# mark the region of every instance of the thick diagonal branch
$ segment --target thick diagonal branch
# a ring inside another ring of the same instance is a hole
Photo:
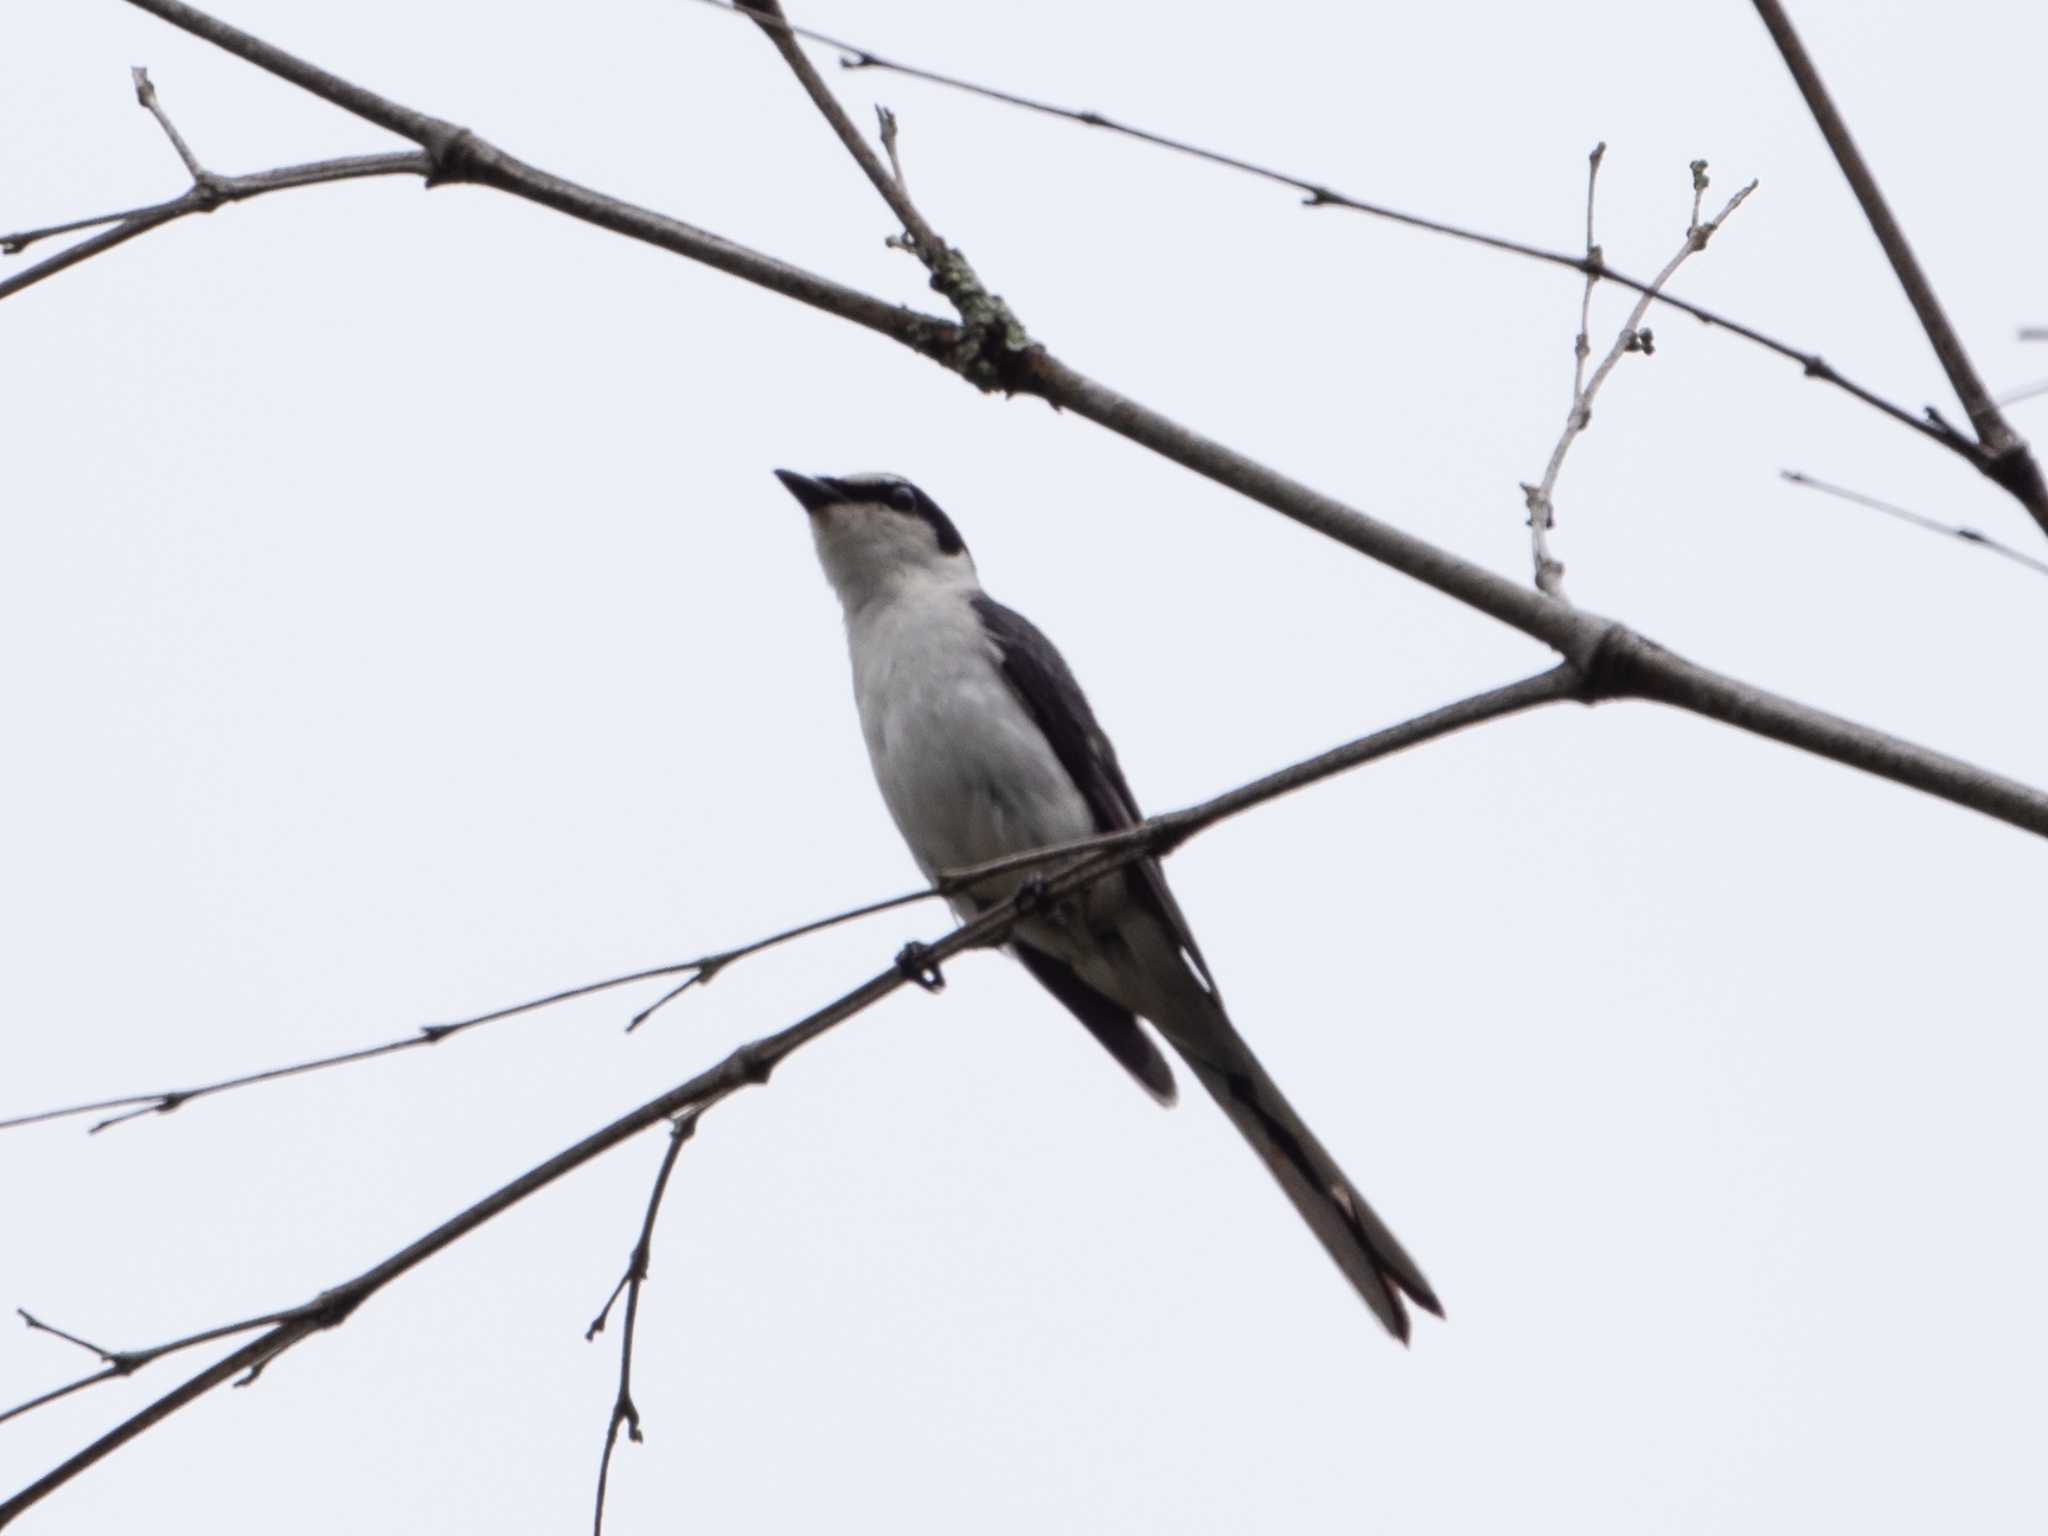
[[[1706,670],[1658,647],[1613,621],[1574,609],[1320,494],[1097,383],[1033,345],[1012,357],[1002,387],[1037,394],[1514,627],[1560,651],[1600,695],[1657,697],[2048,835],[2048,794]],[[390,102],[176,0],[128,1],[367,119],[413,138],[433,155],[438,174],[487,184],[707,264],[892,337],[974,379],[955,353],[965,327],[872,298],[658,214],[603,196],[525,164],[451,124]],[[1625,672],[1605,667],[1604,659],[1625,652],[1634,660]],[[1743,708],[1705,707],[1740,696]]]
[[[1772,37],[1900,283],[1978,437],[1986,458],[1983,471],[2022,502],[2043,530],[2048,534],[2048,483],[2024,439],[2014,432],[1983,382],[1823,81],[1779,0],[1754,0],[1755,8]]]

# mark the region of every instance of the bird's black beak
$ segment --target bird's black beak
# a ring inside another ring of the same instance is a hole
[[[815,515],[825,507],[844,499],[843,492],[829,480],[778,468],[773,474],[810,514]]]

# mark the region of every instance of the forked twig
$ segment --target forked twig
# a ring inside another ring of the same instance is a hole
[[[16,255],[42,240],[104,225],[114,226],[0,281],[0,300],[151,231],[190,215],[211,212],[224,205],[291,188],[403,174],[426,176],[433,170],[430,158],[419,151],[339,158],[237,176],[218,174],[204,167],[163,108],[145,68],[131,69],[137,102],[156,120],[190,173],[193,183],[183,195],[163,202],[0,235],[0,255]]]
[[[1709,184],[1706,160],[1691,161],[1693,201],[1684,243],[1637,300],[1607,355],[1587,381],[1584,370],[1588,351],[1588,316],[1595,278],[1589,275],[1581,305],[1580,329],[1574,343],[1574,390],[1571,406],[1540,483],[1521,485],[1530,533],[1535,584],[1541,591],[1563,601],[1563,564],[1555,558],[1547,536],[1555,524],[1555,487],[1572,442],[1590,425],[1593,401],[1622,356],[1635,351],[1647,356],[1654,353],[1654,336],[1642,324],[1652,300],[1691,254],[1704,249],[1714,234],[1759,184],[1754,180],[1736,192],[1714,218],[1701,222],[1702,200]],[[1589,259],[1598,261],[1598,246],[1594,244],[1594,195],[1599,167],[1606,147],[1603,141],[1590,155],[1587,200],[1587,236]]]
[[[641,1229],[621,1279],[584,1335],[589,1342],[605,1327],[612,1308],[623,1291],[626,1301],[622,1333],[617,1393],[608,1420],[596,1491],[594,1529],[597,1536],[602,1534],[610,1468],[620,1429],[624,1425],[632,1442],[643,1441],[640,1413],[631,1393],[631,1376],[641,1293],[651,1269],[651,1247],[654,1228],[682,1147],[691,1138],[702,1110],[691,1110],[674,1118],[669,1141],[650,1193]]]

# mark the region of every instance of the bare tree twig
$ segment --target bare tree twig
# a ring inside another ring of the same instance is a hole
[[[40,1320],[25,1309],[15,1309],[32,1330],[48,1333],[99,1357],[106,1368],[46,1392],[0,1412],[0,1424],[23,1415],[73,1393],[112,1379],[128,1376],[163,1357],[238,1334],[273,1326],[295,1316],[300,1309],[269,1313],[210,1328],[149,1347],[129,1350],[109,1350]]]
[[[1587,268],[1582,296],[1580,322],[1574,345],[1575,368],[1572,399],[1575,404],[1584,391],[1584,369],[1590,355],[1590,306],[1604,257],[1595,235],[1597,178],[1607,147],[1604,140],[1597,143],[1589,154],[1586,205],[1586,254]]]
[[[933,886],[884,898],[812,920],[730,949],[655,974],[670,974],[686,968],[692,973],[633,1016],[625,1027],[631,1033],[658,1011],[690,989],[709,985],[727,966],[776,946],[867,916],[945,895],[944,888]]]
[[[694,1108],[706,1107],[744,1087],[766,1081],[772,1069],[793,1052],[908,982],[909,977],[894,967],[839,1000],[778,1033],[741,1048],[713,1068],[627,1114],[507,1184],[395,1254],[300,1309],[285,1314],[277,1326],[203,1370],[101,1436],[0,1505],[1,1528],[131,1440],[233,1377],[257,1370],[320,1330],[339,1325],[363,1300],[558,1178],[660,1121]],[[1015,920],[1014,909],[993,908],[983,923],[961,928],[932,946],[933,953],[950,954],[979,941]]]
[[[324,1291],[305,1305],[180,1341],[176,1347],[270,1322],[275,1326],[114,1427],[0,1505],[1,1527],[149,1428],[243,1371],[253,1374],[318,1331],[342,1324],[370,1296],[554,1181],[660,1122],[688,1114],[694,1119],[745,1087],[760,1086],[787,1057],[958,953],[1004,942],[1027,904],[1058,900],[1150,854],[1146,840],[1128,835],[1124,841],[1074,861],[930,943],[915,947],[919,963],[898,963],[789,1027],[739,1047],[725,1061],[632,1110],[494,1191],[363,1273]],[[1469,697],[1340,749],[1352,767],[1482,723],[1582,695],[1573,669],[1563,666]],[[1303,783],[1306,764],[1295,764],[1193,811],[1211,823]]]
[[[668,249],[875,330],[951,367],[981,388],[1030,393],[1076,413],[1554,647],[1572,662],[1598,698],[1634,693],[1687,708],[2048,835],[2048,794],[1715,673],[1660,648],[1616,622],[1575,610],[1308,488],[1076,372],[1038,345],[1012,351],[992,332],[993,348],[977,349],[967,327],[873,299],[672,219],[611,199],[518,161],[466,130],[392,102],[176,0],[128,1],[353,113],[427,146],[440,179],[465,179],[504,190],[621,234]],[[1583,272],[1583,257],[1563,257],[1562,263]],[[1945,427],[1937,435],[1967,443]]]
[[[1650,356],[1654,349],[1652,334],[1641,324],[1655,295],[1692,253],[1704,249],[1710,238],[1758,186],[1754,179],[1738,191],[1712,220],[1700,222],[1701,201],[1709,183],[1704,159],[1691,162],[1693,205],[1684,241],[1631,310],[1612,347],[1588,381],[1583,376],[1588,347],[1586,327],[1593,283],[1589,276],[1581,312],[1581,326],[1575,345],[1575,390],[1573,402],[1539,484],[1521,483],[1531,536],[1535,586],[1547,595],[1564,601],[1563,566],[1549,546],[1548,533],[1555,524],[1554,491],[1569,448],[1590,423],[1594,398],[1623,356],[1634,351]],[[1588,183],[1588,243],[1592,250],[1594,180],[1605,147],[1603,142],[1592,154]]]
[[[47,1333],[99,1357],[103,1362],[111,1364],[117,1359],[115,1354],[79,1336],[40,1320],[24,1308],[16,1307],[17,1314],[30,1330]]]
[[[1790,483],[1815,490],[1885,514],[1930,532],[1947,536],[2002,556],[2043,575],[2048,575],[2048,562],[2029,555],[1969,526],[1949,524],[1886,501],[1792,470],[1780,470],[1781,478]]]
[[[907,181],[903,171],[898,148],[898,121],[892,109],[879,104],[876,108],[880,139],[889,161],[890,172],[897,185],[907,194]]]
[[[1108,118],[1094,111],[1073,109],[895,60],[823,32],[790,23],[779,15],[730,0],[697,0],[711,9],[740,16],[841,51],[842,68],[885,71],[1050,117],[1101,130],[1302,192],[1307,206],[1340,208],[1607,280],[1640,293],[1650,290],[1648,283],[1584,257],[1410,213],[1348,195],[1316,181]],[[1925,419],[1841,374],[1821,357],[1710,309],[1664,292],[1654,300],[1799,364],[1807,376],[1835,386],[1905,426],[1968,459],[1976,467],[1989,474],[1982,446],[1936,419]]]
[[[900,221],[911,240],[911,248],[937,275],[936,263],[945,246],[909,198],[901,182],[879,158],[801,50],[777,0],[761,0],[757,5],[736,8],[757,22],[779,52],[815,106]]]
[[[896,243],[910,250],[927,268],[932,287],[943,295],[959,317],[962,330],[948,364],[984,388],[1003,387],[1008,360],[1034,345],[1021,323],[1001,297],[989,291],[963,253],[940,238],[912,201],[901,178],[885,166],[804,53],[777,0],[760,0],[742,11],[758,23],[830,127],[903,226],[906,235]],[[883,118],[883,133],[892,164],[897,159],[893,118]]]
[[[449,1023],[426,1025],[393,1040],[288,1065],[235,1076],[192,1087],[127,1095],[0,1119],[0,1131],[112,1110],[122,1111],[89,1127],[90,1134],[149,1115],[170,1113],[194,1101],[234,1090],[422,1048],[489,1024],[642,981],[689,973],[685,982],[633,1017],[627,1026],[629,1032],[661,1006],[691,987],[708,984],[724,968],[742,959],[833,926],[946,894],[942,888],[925,888],[888,897],[813,920],[725,951],[584,983]]]
[[[76,231],[163,214],[176,208],[187,199],[180,198],[100,215],[91,215],[52,225],[16,232],[0,237],[0,255],[14,255],[43,240]]]
[[[1979,439],[1983,472],[2020,500],[2043,530],[2048,534],[2048,483],[2025,441],[2011,428],[1987,390],[1826,87],[1779,0],[1754,0],[1755,7],[1785,62],[1896,275]]]
[[[1586,205],[1586,258],[1588,265],[1582,292],[1579,326],[1574,339],[1574,377],[1569,419],[1577,419],[1585,393],[1585,368],[1590,356],[1590,309],[1603,255],[1595,237],[1597,178],[1606,150],[1605,141],[1598,142],[1589,154]],[[1539,505],[1534,488],[1524,486],[1536,586],[1547,594],[1562,598],[1563,565],[1552,556],[1548,533],[1554,522],[1554,509],[1546,493]]]
[[[14,254],[43,239],[104,224],[115,226],[0,281],[1,300],[177,219],[269,193],[293,188],[396,175],[430,175],[432,167],[429,157],[416,151],[389,154],[344,157],[243,175],[208,174],[207,180],[176,198],[153,205],[0,236],[0,254]]]
[[[1140,850],[1162,858],[1202,831],[1265,802],[1362,765],[1480,723],[1549,703],[1588,699],[1581,678],[1567,662],[1515,683],[1376,731],[1181,810],[1152,817],[1128,828],[1022,852],[943,872],[937,887],[946,893],[966,889],[997,876],[1059,864],[1077,856]]]
[[[595,192],[527,165],[454,124],[402,106],[294,56],[178,0],[128,0],[131,4],[354,114],[411,140],[425,151],[427,185],[467,182],[502,190],[616,233],[675,253],[881,333],[925,355],[945,362],[962,329],[950,321],[883,301],[677,220]],[[87,241],[62,257],[67,265],[106,248]],[[138,231],[113,233],[131,239]],[[0,284],[0,298],[13,289]]]
[[[929,316],[879,301],[659,214],[595,194],[525,165],[450,123],[404,109],[174,0],[129,0],[136,5],[367,119],[411,138],[428,150],[428,184],[466,180],[512,192],[613,231],[690,257],[885,334],[964,372],[946,353],[968,342],[1022,342],[1020,334],[992,324],[970,339]],[[1311,206],[1340,207],[1569,269],[1642,292],[1647,283],[1579,256],[1475,231],[1348,196],[1316,182],[1110,120],[1097,113],[1068,109],[905,64],[759,10],[718,0],[701,0],[710,6],[844,50],[848,67],[882,69],[1133,138],[1302,191]],[[1833,385],[1992,474],[1994,465],[1984,447],[1931,414],[1924,419],[1842,374],[1822,357],[1701,306],[1662,292],[1655,300],[1799,364],[1808,376]],[[141,220],[94,239],[0,286],[0,298],[190,212],[208,210],[182,201],[34,231],[37,238],[119,218]],[[1003,388],[999,365],[970,376],[982,388]],[[241,195],[312,183],[310,178],[250,189]],[[364,176],[419,169],[395,164]]]
[[[184,164],[195,185],[203,185],[209,178],[209,174],[159,103],[155,88],[143,66],[133,66],[130,72],[138,103],[153,116]]]
[[[191,174],[192,186],[179,197],[164,202],[0,236],[0,255],[16,255],[42,239],[108,224],[115,226],[0,282],[0,300],[159,227],[191,214],[208,213],[223,205],[289,188],[399,174],[429,175],[433,167],[427,156],[416,152],[345,157],[240,176],[221,175],[205,169],[164,110],[145,68],[131,68],[137,102],[153,116]]]
[[[602,1536],[609,1472],[621,1425],[635,1444],[644,1440],[639,1411],[631,1393],[631,1374],[641,1292],[650,1274],[653,1231],[679,1154],[694,1132],[701,1110],[692,1110],[673,1120],[671,1135],[650,1194],[641,1230],[622,1278],[585,1334],[586,1341],[593,1340],[602,1331],[622,1290],[626,1296],[617,1393],[608,1421],[596,1490],[594,1532]]]
[[[1407,725],[1380,730],[1257,779],[1197,805],[1147,819],[1124,831],[1023,851],[986,864],[945,872],[930,886],[846,909],[699,959],[642,970],[568,988],[449,1024],[423,1026],[410,1036],[289,1066],[236,1076],[196,1088],[118,1097],[0,1120],[0,1131],[128,1106],[140,1106],[93,1129],[145,1114],[167,1112],[200,1097],[429,1045],[483,1025],[644,980],[690,972],[686,980],[634,1016],[629,1031],[689,987],[709,984],[725,967],[769,949],[860,918],[963,890],[993,875],[1056,864],[1077,856],[1140,846],[1161,856],[1221,819],[1359,765],[1405,744],[1400,733],[1417,730],[1419,741],[1439,732],[1434,715]],[[1570,695],[1575,685],[1567,667],[1544,674],[1542,703]]]
[[[440,1024],[440,1026],[426,1026],[411,1036],[365,1048],[303,1063],[296,1063],[290,1067],[278,1067],[257,1073],[250,1073],[195,1087],[186,1087],[186,1090],[164,1090],[150,1094],[137,1094],[113,1100],[99,1100],[90,1104],[82,1104],[26,1116],[17,1116],[8,1120],[0,1120],[0,1128],[6,1128],[72,1116],[105,1110],[126,1110],[122,1114],[118,1114],[95,1125],[94,1130],[147,1114],[164,1114],[200,1098],[260,1081],[271,1081],[329,1067],[362,1061],[411,1049],[417,1049],[425,1044],[433,1044],[442,1038],[499,1018],[505,1018],[547,1006],[553,1002],[604,989],[663,975],[676,975],[680,970],[690,973],[683,983],[656,1001],[651,1007],[637,1015],[629,1027],[636,1026],[656,1010],[690,987],[711,981],[718,971],[744,954],[751,954],[768,947],[818,930],[868,913],[869,912],[917,900],[941,891],[922,891],[922,893],[907,893],[864,907],[857,907],[846,913],[837,913],[828,918],[784,932],[734,950],[705,956],[670,967],[659,967],[635,973],[584,985],[528,1001],[524,1004],[492,1012],[453,1024]],[[1356,524],[1369,521],[1350,513],[1341,526],[1332,526],[1312,516],[1303,516],[1298,509],[1268,500],[1268,503],[1290,516],[1303,520],[1349,545],[1377,559],[1386,559],[1386,563],[1393,563],[1399,569],[1404,569],[1435,586],[1467,602],[1507,619],[1507,623],[1512,623],[1527,633],[1531,633],[1570,653],[1576,651],[1581,655],[1591,655],[1599,642],[1597,634],[1582,630],[1576,635],[1570,631],[1559,631],[1554,625],[1530,623],[1537,615],[1525,610],[1520,614],[1511,614],[1475,599],[1475,590],[1468,588],[1464,590],[1456,590],[1429,573],[1406,564],[1400,559],[1392,559],[1382,545],[1376,545],[1372,539],[1363,539],[1362,531]],[[1667,278],[1680,260],[1699,246],[1724,217],[1728,217],[1746,195],[1749,188],[1745,188],[1745,193],[1741,193],[1710,225],[1696,225],[1695,231],[1688,231],[1688,244],[1671,263],[1665,266],[1665,272],[1659,276],[1659,284]],[[1546,476],[1546,484],[1554,486],[1554,472],[1563,460],[1563,450],[1573,435],[1571,428],[1567,428],[1567,434],[1558,446],[1561,451],[1552,456],[1552,466]],[[1442,555],[1442,551],[1430,551],[1430,548],[1416,541],[1409,541],[1411,545],[1430,552],[1432,562],[1441,565],[1448,562],[1453,567],[1463,564],[1452,557]],[[1628,327],[1622,333],[1622,350],[1626,350],[1626,340],[1636,334],[1636,327],[1645,308],[1639,302]],[[1618,354],[1611,354],[1593,380],[1593,389],[1597,390],[1599,384],[1618,359]],[[1593,188],[1593,176],[1597,176],[1597,151],[1589,166],[1589,218],[1586,223],[1591,234],[1591,188]],[[1476,573],[1482,578],[1480,587],[1498,582],[1500,578],[1493,578],[1474,567],[1465,574]],[[891,184],[896,195],[908,206],[907,193],[903,193],[900,178],[895,178]],[[1055,403],[1071,403],[1056,393],[1042,389],[1037,390],[1049,399],[1055,399]],[[1701,169],[1696,171],[1696,203],[1704,187]],[[406,115],[406,109],[389,109],[388,115]],[[1393,530],[1374,524],[1374,528],[1380,532],[1396,532]],[[1203,468],[1199,473],[1210,473],[1210,477],[1220,477]],[[929,230],[931,225],[925,225],[921,216],[918,222]],[[1607,621],[1592,621],[1597,625],[1606,625]],[[312,66],[298,66],[310,71]],[[1591,288],[1591,275],[1586,286]],[[1575,409],[1575,418],[1579,418],[1580,414]],[[1151,446],[1158,446],[1153,442],[1146,442]],[[1225,479],[1225,483],[1234,483],[1229,479]],[[418,160],[418,158],[406,158],[406,160]],[[1169,457],[1180,457],[1180,455],[1169,455]],[[1583,429],[1583,419],[1579,424]],[[932,240],[936,241],[936,236],[932,236]],[[1188,464],[1188,459],[1181,460]],[[1126,436],[1130,436],[1130,432],[1126,432]],[[1548,492],[1544,492],[1544,496],[1548,496]]]
[[[1197,830],[1321,777],[1472,727],[1534,708],[1583,697],[1579,677],[1562,664],[1518,682],[1466,698],[1291,767],[1182,812],[1171,825],[1149,824],[1094,841],[1016,856],[1034,862],[1080,850],[1084,854],[931,943],[914,946],[916,964],[903,959],[833,1002],[780,1031],[736,1049],[718,1065],[640,1106],[521,1175],[384,1260],[305,1304],[138,1353],[138,1364],[204,1340],[274,1323],[270,1331],[199,1373],[105,1434],[0,1505],[0,1528],[132,1439],[235,1375],[256,1371],[315,1332],[342,1324],[362,1302],[420,1264],[559,1178],[663,1120],[695,1118],[739,1090],[764,1083],[786,1057],[958,953],[1002,943],[1028,905],[1058,900],[1151,854],[1155,840],[1183,840]],[[1005,860],[959,872],[953,878],[969,880],[1018,864]]]
[[[2048,394],[2048,379],[2044,379],[2008,392],[1998,397],[1998,404],[2005,406],[2019,403]]]
[[[870,328],[955,369],[982,388],[1027,392],[1076,413],[1554,647],[1574,663],[1597,697],[1617,697],[1630,692],[1668,702],[1919,789],[2040,833],[2048,833],[2048,794],[1728,678],[1668,653],[1618,623],[1568,607],[1308,488],[1080,374],[1039,347],[959,358],[965,327],[872,298],[664,216],[603,196],[516,160],[464,129],[391,102],[176,0],[128,2],[356,114],[427,146],[439,179],[463,179],[504,190],[634,239],[659,246]],[[1583,258],[1567,257],[1562,264],[1584,271]]]
[[[2048,834],[2048,796],[1942,756],[1772,696],[1674,656],[1612,621],[1577,612],[1297,484],[1087,379],[1036,347],[1012,357],[993,387],[1026,388],[1554,646],[1570,658],[1565,666],[1386,733],[1374,755],[1543,702],[1629,696],[1658,699],[1933,793]],[[412,137],[428,149],[436,180],[462,179],[499,188],[706,263],[888,335],[965,372],[950,350],[963,328],[855,293],[675,221],[596,194],[517,161],[452,125],[408,111],[172,0],[130,0],[331,101]],[[338,1325],[368,1296],[568,1172],[666,1118],[702,1110],[767,1077],[788,1055],[917,977],[899,965],[801,1021],[732,1053],[725,1061],[565,1149],[346,1284],[278,1317],[276,1325],[110,1431],[0,1507],[2,1525],[131,1439],[238,1373],[255,1370],[320,1329]],[[919,962],[926,967],[971,947],[999,942],[1018,915],[1015,902],[1000,904],[928,947]],[[1031,894],[1034,900],[1060,897],[1144,855],[1135,843],[1061,868]]]
[[[1042,350],[1028,357],[1030,391],[1106,428],[1556,648],[1580,670],[1592,698],[1649,697],[1929,793],[2048,837],[2048,793],[1701,667],[1616,622],[1560,603],[1342,504],[1071,369]]]
[[[123,1374],[110,1366],[101,1370],[46,1391],[0,1412],[0,1425],[76,1393]]]

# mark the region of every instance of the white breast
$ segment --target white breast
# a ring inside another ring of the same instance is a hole
[[[948,586],[893,595],[848,617],[856,701],[873,767],[886,804],[918,863],[927,875],[1094,832],[1093,815],[1040,731],[1001,675],[997,653],[983,632],[969,600],[972,590]]]

